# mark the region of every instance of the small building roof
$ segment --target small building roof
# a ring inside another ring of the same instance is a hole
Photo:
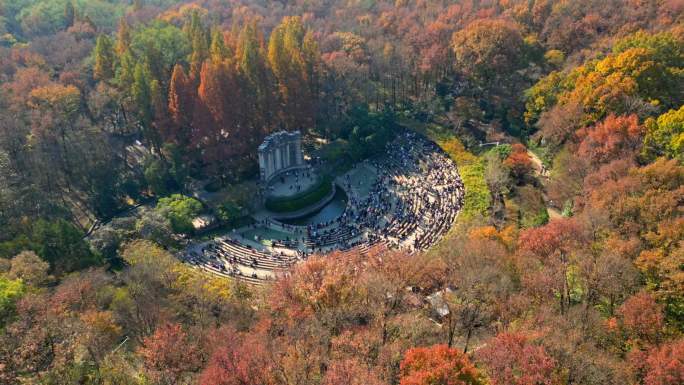
[[[196,230],[202,230],[215,223],[217,219],[214,215],[208,214],[203,214],[194,218],[192,221],[193,228]]]

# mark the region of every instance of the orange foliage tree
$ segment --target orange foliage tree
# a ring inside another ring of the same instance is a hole
[[[578,136],[582,139],[578,151],[579,156],[588,159],[593,165],[605,163],[617,159],[634,157],[641,145],[644,130],[643,126],[639,124],[637,116],[633,114],[628,116],[616,116],[611,114],[606,119],[591,128],[578,130]]]
[[[511,170],[511,174],[520,181],[530,174],[533,168],[532,160],[527,153],[527,150],[524,145],[516,143],[511,146],[511,152],[507,158],[502,162]]]
[[[450,348],[446,345],[435,345],[430,347],[409,349],[406,353],[400,367],[401,376],[400,385],[477,385],[484,384],[478,371],[465,354],[456,349]]]
[[[167,324],[158,328],[153,335],[144,339],[143,344],[139,351],[144,360],[144,366],[149,377],[154,381],[158,383],[170,384],[179,383],[187,374],[199,370],[201,363],[201,357],[199,348],[182,328],[180,324]]]

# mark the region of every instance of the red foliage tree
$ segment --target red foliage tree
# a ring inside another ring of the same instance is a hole
[[[527,150],[524,145],[516,143],[511,146],[511,152],[508,157],[504,161],[504,165],[510,168],[512,175],[520,180],[529,174],[533,168],[533,164],[529,155],[527,154]]]
[[[336,361],[331,364],[325,376],[323,383],[325,385],[380,385],[384,383],[378,379],[377,375],[357,361],[355,360],[346,360],[342,361]]]
[[[217,62],[206,61],[201,69],[197,103],[195,107],[195,119],[193,125],[193,143],[202,148],[203,159],[215,173],[223,175],[234,170],[237,164],[252,155],[253,151],[261,137],[261,131],[253,128],[247,121],[248,107],[245,102],[243,91],[240,87],[239,76],[234,66],[227,62]]]
[[[525,230],[521,233],[518,244],[521,251],[529,253],[543,262],[546,262],[559,254],[568,254],[577,245],[582,242],[583,238],[582,229],[581,225],[574,219],[559,219],[550,222],[544,226]]]
[[[258,336],[251,335],[246,337],[241,336],[232,330],[220,329],[215,337],[218,346],[214,349],[208,365],[200,374],[198,383],[205,385],[230,385],[259,384],[266,385],[275,383],[273,377],[271,364],[268,359],[269,354]]]
[[[643,372],[643,385],[679,385],[684,383],[684,339],[680,339],[657,348],[653,348],[644,355],[638,355],[639,358],[645,358],[641,361],[637,361],[635,366]]]
[[[621,158],[626,158],[633,157],[637,152],[641,144],[643,135],[645,131],[643,126],[639,124],[637,116],[633,114],[628,116],[620,116],[610,115],[603,121],[587,129],[582,129],[578,131],[577,135],[582,139],[577,153],[582,157],[589,159],[592,164],[603,164]]]
[[[627,332],[632,336],[651,343],[655,343],[663,326],[663,315],[661,306],[657,304],[654,298],[648,293],[644,291],[637,294],[626,300],[623,305],[619,308],[618,312],[622,317],[624,326]]]
[[[679,216],[680,198],[684,187],[684,168],[675,160],[668,160],[661,158],[646,166],[625,170],[625,166],[606,174],[585,187],[586,204],[593,208],[606,211],[610,216],[611,224],[622,233],[626,235],[645,233],[649,231],[657,231],[658,224],[667,218],[673,218]]]
[[[139,354],[143,357],[145,368],[150,378],[157,383],[168,384],[173,384],[178,383],[188,373],[198,370],[201,364],[201,358],[200,351],[196,343],[193,342],[179,324],[168,324],[158,328],[153,335],[144,339],[143,345],[139,350]]]
[[[450,36],[453,32],[453,26],[449,24],[440,21],[436,21],[427,25],[423,32],[417,36],[421,44],[422,59],[420,62],[420,70],[424,73],[433,73],[437,75],[443,74],[449,67],[451,56],[451,51],[448,43]]]
[[[401,378],[400,385],[478,385],[483,383],[478,371],[465,354],[456,349],[450,348],[446,345],[434,345],[434,346],[423,348],[413,348],[408,350],[400,366]]]
[[[570,284],[568,280],[568,270],[573,256],[580,250],[586,239],[582,226],[575,219],[557,219],[541,227],[529,229],[522,233],[518,241],[519,253],[526,261],[534,262],[528,267],[524,269],[523,281],[527,289],[548,297],[559,296],[561,313],[565,313],[570,304]]]
[[[555,360],[549,356],[543,346],[538,346],[529,342],[527,337],[518,333],[501,333],[489,341],[487,345],[478,351],[477,355],[480,361],[486,365],[491,385],[552,385],[558,383],[555,374]]]
[[[172,124],[168,125],[168,129],[162,131],[162,135],[166,141],[170,141],[183,145],[188,145],[190,138],[190,126],[193,114],[193,107],[195,102],[196,96],[193,90],[193,81],[187,77],[182,65],[177,64],[174,68],[170,82],[169,87],[168,109]]]

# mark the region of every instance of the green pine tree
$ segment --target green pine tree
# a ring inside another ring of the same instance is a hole
[[[138,63],[135,67],[131,89],[131,93],[134,103],[137,108],[140,121],[143,127],[148,127],[151,123],[153,115],[151,100],[151,84],[149,70],[142,64]]]
[[[105,35],[100,35],[97,39],[94,53],[95,57],[95,62],[93,70],[94,78],[97,80],[108,81],[114,77],[114,61],[115,57],[113,48],[113,44],[110,38]]]

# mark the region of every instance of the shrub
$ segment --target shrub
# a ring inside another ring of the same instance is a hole
[[[25,287],[21,279],[11,280],[0,276],[0,325],[3,325],[6,319],[10,317],[14,313],[16,301],[22,296],[25,291]]]
[[[519,211],[520,225],[525,228],[535,227],[543,225],[548,222],[549,218],[545,203],[541,192],[532,186],[518,187],[516,199],[519,204]]]
[[[201,203],[197,199],[181,195],[182,194],[174,194],[168,197],[159,199],[159,200],[156,210],[163,215],[169,220],[174,231],[178,233],[190,233],[193,231],[192,220],[201,213],[203,208]]]
[[[241,218],[242,214],[242,208],[233,202],[227,201],[220,205],[216,210],[217,217],[224,223],[232,223]]]

